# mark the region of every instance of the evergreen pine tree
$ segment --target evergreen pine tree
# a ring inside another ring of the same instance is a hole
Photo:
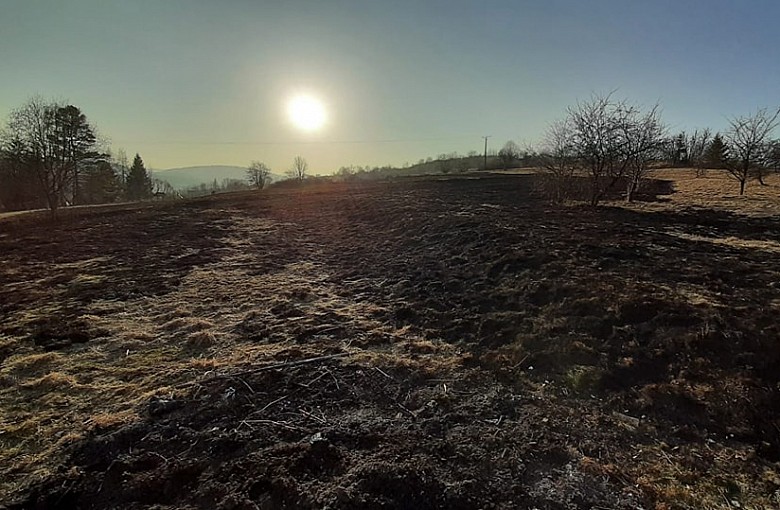
[[[707,149],[705,156],[705,163],[709,168],[718,169],[723,169],[727,160],[727,148],[720,134],[717,133]]]
[[[140,155],[136,154],[127,176],[126,189],[127,198],[131,200],[141,200],[151,197],[152,193],[152,183]]]
[[[108,161],[103,160],[94,165],[87,168],[84,172],[84,180],[81,192],[84,203],[91,204],[109,203],[115,201],[121,194],[121,185],[120,178],[114,171],[111,165]]]
[[[675,139],[675,151],[673,163],[674,166],[684,166],[689,163],[687,138],[687,134],[684,132],[680,132]]]

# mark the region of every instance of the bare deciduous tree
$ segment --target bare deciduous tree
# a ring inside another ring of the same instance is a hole
[[[308,164],[305,158],[297,155],[294,159],[292,168],[287,171],[287,175],[291,178],[296,179],[302,182],[305,179],[308,168]]]
[[[578,171],[586,175],[589,181],[589,202],[595,207],[621,179],[628,177],[627,199],[631,199],[647,169],[647,165],[661,145],[663,132],[657,105],[644,115],[638,107],[624,100],[616,101],[610,94],[605,96],[595,95],[588,101],[581,102],[567,110],[568,114],[566,120],[553,130],[553,136],[562,138],[556,145],[572,152],[571,156],[567,156],[567,165],[573,165],[572,176]]]
[[[639,188],[642,181],[646,176],[650,163],[659,156],[660,151],[664,138],[665,129],[660,119],[659,106],[655,105],[649,112],[643,115],[637,112],[624,124],[625,150],[625,156],[628,161],[626,172],[627,181],[626,188],[626,200],[630,202]]]
[[[442,153],[437,156],[437,164],[439,171],[443,174],[449,174],[452,170],[454,166],[454,162],[452,156],[446,153]]]
[[[729,120],[730,126],[724,137],[729,150],[730,156],[726,162],[726,169],[731,176],[740,183],[740,195],[744,194],[745,187],[748,179],[754,173],[761,184],[763,184],[763,175],[769,154],[771,133],[778,124],[779,109],[772,113],[766,109],[760,109],[751,115],[736,117]]]
[[[499,159],[501,160],[504,170],[506,170],[514,163],[520,158],[520,149],[517,144],[513,140],[509,140],[498,152]]]
[[[249,181],[249,185],[258,189],[263,189],[268,183],[270,179],[270,175],[271,171],[269,167],[263,163],[258,161],[252,161],[247,170],[247,180]]]
[[[578,153],[578,159],[590,178],[590,203],[595,206],[601,201],[608,190],[624,175],[628,162],[624,154],[626,142],[624,138],[624,127],[628,120],[634,113],[634,108],[623,102],[613,100],[610,95],[592,97],[590,101],[582,102],[568,109],[569,119],[573,128],[573,144]]]
[[[123,189],[126,183],[130,167],[129,160],[124,149],[120,148],[112,156],[112,165],[119,177]]]
[[[547,130],[542,143],[541,152],[539,156],[542,167],[547,175],[544,182],[545,191],[553,202],[560,203],[571,198],[574,184],[574,173],[577,167],[576,162],[577,155],[573,142],[573,127],[567,119],[554,122]]]
[[[168,181],[153,177],[151,179],[152,188],[152,192],[153,196],[158,197],[162,197],[167,199],[176,198],[177,194],[176,190]]]
[[[706,161],[705,154],[712,139],[712,133],[709,127],[701,130],[696,129],[690,134],[684,131],[682,131],[673,137],[666,140],[661,150],[663,158],[672,166],[688,166],[693,167],[696,171],[697,176],[703,175],[706,165]]]
[[[687,161],[695,170],[697,178],[705,175],[706,169],[706,157],[707,150],[712,140],[712,131],[708,128],[700,130],[696,129],[685,139],[686,145]]]

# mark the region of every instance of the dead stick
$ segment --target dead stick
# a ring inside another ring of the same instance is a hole
[[[263,419],[257,420],[245,420],[241,423],[246,423],[247,425],[256,424],[267,424],[279,426],[287,429],[294,430],[299,430],[307,432],[311,431],[307,428],[293,425],[283,421],[278,421]]]
[[[200,381],[193,381],[181,384],[176,387],[186,387],[198,384],[202,384],[218,380],[235,378],[239,376],[254,374],[265,371],[296,366],[334,359],[350,355],[347,351],[337,354],[322,356],[300,360],[278,363],[247,370],[244,370],[222,375],[216,375]]]
[[[521,361],[516,364],[512,366],[512,369],[516,369],[518,367],[527,360],[530,355],[531,354],[526,354],[526,356],[521,359]]]
[[[261,413],[273,405],[287,398],[287,395],[283,395],[285,396],[280,397],[269,403],[261,409],[250,414],[250,416],[255,414],[259,414]]]
[[[393,378],[386,373],[378,367],[373,367],[373,368],[385,377],[392,380]]]
[[[305,416],[315,420],[316,421],[320,423],[325,424],[327,423],[327,419],[321,418],[308,412],[301,408],[301,409],[298,410]]]
[[[399,402],[395,402],[397,406],[411,417],[414,419],[416,419],[417,418],[415,414]]]

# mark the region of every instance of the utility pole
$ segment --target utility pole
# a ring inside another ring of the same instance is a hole
[[[483,170],[487,170],[487,155],[488,139],[493,135],[489,135],[487,136],[483,136],[484,142],[484,159]]]

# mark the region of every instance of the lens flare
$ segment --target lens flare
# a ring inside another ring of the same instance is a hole
[[[291,122],[298,128],[305,131],[315,131],[321,128],[325,124],[326,118],[326,112],[324,106],[320,100],[308,95],[300,95],[291,99],[288,104],[288,114]]]

